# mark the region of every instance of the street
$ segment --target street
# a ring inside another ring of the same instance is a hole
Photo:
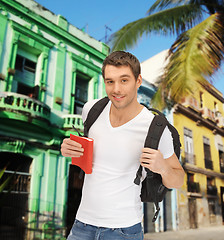
[[[145,240],[200,240],[198,239],[207,240],[224,240],[224,226],[214,226],[212,227],[196,229],[185,230],[179,231],[172,231],[157,233],[149,233],[145,234],[144,239]]]

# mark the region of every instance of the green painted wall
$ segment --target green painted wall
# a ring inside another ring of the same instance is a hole
[[[0,14],[0,20],[1,24],[0,31],[0,74],[2,70],[2,66],[3,56],[2,57],[3,50],[3,44],[4,46],[6,32],[7,24],[8,19],[7,18],[5,15],[7,13],[2,12],[4,13]]]
[[[55,23],[36,13],[35,8],[29,9],[26,5],[29,1],[0,0],[0,73],[5,72],[5,79],[0,80],[0,88],[7,93],[0,93],[0,151],[17,153],[32,158],[29,203],[29,228],[37,228],[43,232],[36,233],[39,239],[53,239],[52,235],[59,237],[54,239],[62,239],[66,219],[68,176],[68,171],[71,160],[60,156],[60,144],[64,138],[74,132],[71,128],[71,124],[75,122],[82,132],[83,125],[79,121],[81,116],[75,117],[74,112],[76,82],[77,74],[82,74],[89,78],[88,99],[100,98],[105,95],[101,70],[101,65],[109,50],[108,46],[95,40],[69,24],[63,16],[52,16],[56,19]],[[24,57],[33,55],[36,60],[35,86],[38,86],[38,99],[31,98],[26,95],[12,92],[14,82],[15,64],[18,51],[24,53]],[[46,221],[46,215],[56,218],[58,222]],[[55,229],[60,228],[62,232],[44,232],[50,228]],[[34,232],[30,231],[29,235],[30,239],[34,239]],[[5,46],[7,54],[2,55]]]

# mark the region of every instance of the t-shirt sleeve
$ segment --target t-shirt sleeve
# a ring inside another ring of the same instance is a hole
[[[163,155],[164,159],[166,159],[170,157],[174,154],[173,141],[171,134],[171,133],[168,128],[167,126],[166,128],[165,128],[160,140],[158,148],[161,152]]]

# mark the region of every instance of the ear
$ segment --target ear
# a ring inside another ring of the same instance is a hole
[[[137,88],[139,88],[141,86],[142,82],[142,77],[140,73],[139,75],[136,82],[137,84]]]

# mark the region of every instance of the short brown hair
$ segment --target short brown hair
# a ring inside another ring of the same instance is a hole
[[[121,66],[129,66],[131,69],[134,75],[136,80],[141,72],[140,62],[139,61],[135,56],[128,52],[122,51],[117,51],[113,52],[104,59],[102,69],[102,74],[104,79],[105,77],[105,69],[106,65]]]

